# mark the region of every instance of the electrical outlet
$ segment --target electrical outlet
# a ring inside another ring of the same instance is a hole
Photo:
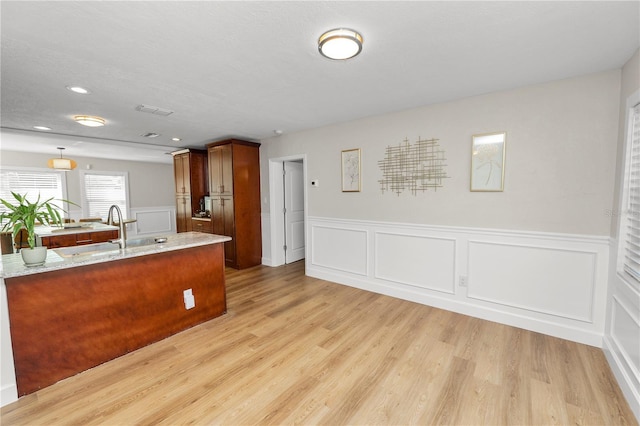
[[[467,276],[462,275],[460,276],[459,277],[459,286],[462,287],[467,287]]]
[[[195,297],[193,296],[192,289],[188,289],[183,291],[183,296],[185,307],[187,310],[191,309],[195,307]]]

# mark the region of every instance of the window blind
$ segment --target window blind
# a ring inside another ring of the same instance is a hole
[[[629,153],[630,157],[628,164],[627,179],[628,195],[627,210],[626,215],[627,219],[627,223],[625,239],[625,251],[624,270],[636,280],[640,282],[640,103],[633,108],[631,119],[631,148]]]
[[[31,202],[35,202],[40,194],[40,201],[44,201],[54,197],[52,204],[56,205],[61,208],[69,207],[60,202],[55,200],[60,200],[64,198],[62,173],[53,171],[31,171],[3,168],[0,172],[0,197],[10,203],[17,202],[11,193],[14,192],[22,195],[26,195],[27,200]],[[4,212],[9,210],[0,203],[0,211]],[[60,213],[64,216],[64,212]]]
[[[104,173],[84,173],[84,214],[86,217],[107,219],[108,211],[111,205],[118,205],[120,208],[125,219],[127,218],[127,185],[125,173],[110,174]]]

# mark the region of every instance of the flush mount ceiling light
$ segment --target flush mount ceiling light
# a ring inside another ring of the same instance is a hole
[[[48,161],[48,168],[52,168],[57,170],[68,171],[72,170],[77,167],[77,163],[73,160],[62,157],[62,151],[66,148],[60,147],[56,148],[60,151],[60,158],[53,158]]]
[[[75,93],[82,94],[90,94],[90,92],[88,89],[78,86],[66,86],[67,89]]]
[[[320,53],[327,58],[337,60],[343,60],[351,58],[359,54],[362,50],[363,38],[359,33],[353,30],[344,28],[336,28],[328,31],[321,35],[318,41],[318,48]]]
[[[76,122],[85,126],[92,127],[97,127],[104,126],[106,121],[102,117],[83,115],[77,115],[73,117]]]

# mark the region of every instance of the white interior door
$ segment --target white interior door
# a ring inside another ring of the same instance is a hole
[[[305,234],[304,211],[304,190],[303,167],[302,162],[285,161],[283,164],[284,170],[284,203],[285,231],[285,263],[291,263],[305,258]]]

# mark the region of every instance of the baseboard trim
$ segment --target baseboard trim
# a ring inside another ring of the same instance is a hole
[[[435,295],[403,288],[393,287],[379,283],[357,278],[325,269],[307,265],[306,274],[313,277],[397,298],[458,313],[523,329],[573,341],[601,348],[603,341],[603,336],[597,332],[575,328],[570,326],[524,315],[507,312],[488,307],[468,303],[453,299],[439,297]]]
[[[632,385],[632,379],[628,376],[621,360],[614,349],[614,346],[608,336],[605,336],[603,340],[603,351],[610,367],[613,372],[618,384],[637,420],[640,424],[640,395]]]
[[[0,406],[4,406],[14,402],[18,400],[17,384],[11,384],[13,385],[4,386],[0,391]]]

